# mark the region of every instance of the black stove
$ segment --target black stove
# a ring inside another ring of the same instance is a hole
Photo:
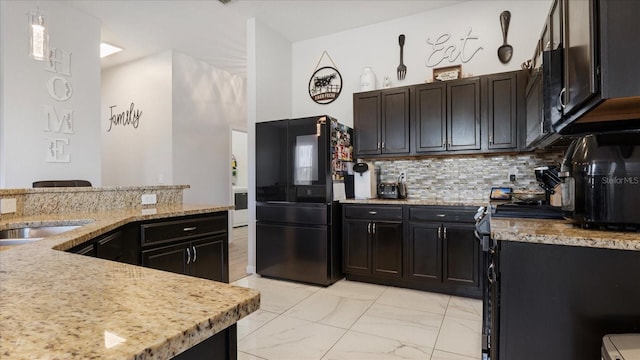
[[[491,215],[493,217],[500,218],[504,217],[519,218],[548,219],[564,219],[560,208],[548,205],[543,205],[536,203],[515,202],[511,203],[504,203],[495,205]]]

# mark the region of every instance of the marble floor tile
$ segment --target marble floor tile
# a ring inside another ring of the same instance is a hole
[[[275,318],[280,315],[279,314],[266,311],[260,309],[246,317],[240,320],[237,324],[237,339],[240,340],[246,336],[259,328]]]
[[[264,360],[264,358],[257,357],[250,354],[249,354],[242,352],[239,351],[237,354],[237,360]]]
[[[449,302],[446,312],[445,316],[452,316],[464,318],[472,320],[482,321],[482,300],[458,297],[456,296],[452,296]]]
[[[442,351],[438,350],[434,350],[433,354],[432,355],[431,360],[478,360],[479,358],[470,357],[452,353]]]
[[[319,291],[299,303],[288,311],[284,313],[284,315],[337,327],[348,329],[361,317],[373,302],[373,300],[366,300],[350,298],[335,295],[334,292]]]
[[[388,287],[383,285],[371,284],[360,282],[345,280],[341,280],[326,288],[319,291],[343,297],[362,300],[374,300],[380,297],[380,296]]]
[[[472,320],[449,316],[445,316],[435,347],[435,349],[479,359],[481,356],[481,321]]]
[[[400,342],[395,340],[380,337],[353,331],[348,331],[336,344],[321,360],[412,360],[426,360],[430,359],[432,349],[428,347],[423,347]]]
[[[442,294],[402,288],[389,287],[378,299],[375,303],[390,305],[404,308],[431,312],[439,314],[445,314],[449,300],[451,296]]]
[[[351,328],[352,330],[396,340],[403,342],[426,347],[434,347],[444,315],[423,311],[403,308],[374,303],[367,311]]]
[[[321,289],[321,287],[302,284],[293,282],[275,280],[260,277],[256,275],[252,275],[241,279],[233,283],[234,285],[252,288],[260,291],[261,295],[261,301],[260,308],[263,310],[276,313],[282,313],[294,306],[302,300]]]
[[[285,316],[279,316],[238,342],[238,350],[245,353],[269,360],[319,360],[344,334],[346,330]]]

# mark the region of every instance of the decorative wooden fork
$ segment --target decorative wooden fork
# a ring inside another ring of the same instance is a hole
[[[399,36],[400,54],[400,64],[397,68],[397,72],[398,80],[404,80],[406,75],[407,69],[407,68],[403,63],[403,48],[405,41],[405,36],[406,35],[402,34]]]

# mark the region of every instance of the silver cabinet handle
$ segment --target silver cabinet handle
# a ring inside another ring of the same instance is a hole
[[[558,96],[558,103],[560,106],[560,107],[556,109],[559,111],[565,108],[566,106],[566,105],[563,100],[563,96],[566,92],[566,87],[562,89]]]
[[[375,211],[369,211],[369,214],[371,215],[375,215],[378,213]]]
[[[373,230],[373,234],[376,234],[376,223],[373,223],[373,227],[372,225]]]
[[[487,276],[489,283],[493,284],[496,280],[495,268],[493,262],[488,268],[487,272]]]
[[[187,228],[183,228],[183,231],[187,232],[188,231],[192,231],[197,229],[197,227],[185,227]]]
[[[436,216],[440,217],[444,217],[447,215],[445,214],[436,214]]]
[[[490,134],[489,139],[489,144],[493,144],[492,136]]]
[[[186,264],[190,264],[191,260],[191,254],[189,248],[185,249],[187,250],[188,258]]]
[[[444,228],[444,238],[446,241],[447,237],[447,229],[446,227],[442,227]]]
[[[438,237],[439,239],[442,238],[441,234],[442,228],[440,225],[438,228]]]
[[[382,142],[382,149],[385,149],[385,142]]]
[[[368,233],[371,234],[371,223],[368,223],[367,230]]]
[[[192,247],[193,251],[193,263],[195,263],[197,258],[197,254],[196,247],[194,246]]]
[[[379,141],[377,144],[377,149],[380,150],[381,148],[381,144]]]

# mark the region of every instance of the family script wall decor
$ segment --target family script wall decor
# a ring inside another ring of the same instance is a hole
[[[136,129],[138,128],[140,119],[142,114],[142,111],[138,109],[135,109],[135,105],[134,102],[131,102],[129,109],[125,111],[117,113],[114,113],[114,109],[117,106],[115,105],[110,106],[110,115],[109,119],[110,123],[107,132],[110,132],[113,126],[116,125],[126,126],[129,125]]]

